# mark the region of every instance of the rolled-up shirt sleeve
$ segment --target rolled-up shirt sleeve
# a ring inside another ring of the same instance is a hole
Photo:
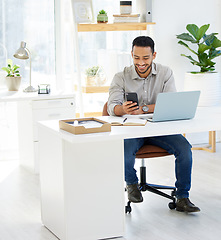
[[[123,74],[121,73],[116,73],[114,77],[109,89],[109,96],[108,101],[107,110],[110,116],[111,115],[115,115],[114,110],[115,106],[118,105],[122,105],[124,101],[125,92],[124,89],[124,81]]]

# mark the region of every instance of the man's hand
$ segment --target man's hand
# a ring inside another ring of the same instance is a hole
[[[141,113],[137,113],[140,109],[136,102],[129,101],[125,101],[127,102],[124,102],[122,106],[123,106],[123,111],[127,114],[134,115],[138,114],[142,114]]]

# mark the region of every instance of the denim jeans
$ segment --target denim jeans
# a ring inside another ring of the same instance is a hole
[[[175,172],[176,180],[175,185],[177,189],[176,194],[177,198],[185,198],[189,197],[189,192],[191,185],[192,156],[191,146],[187,140],[182,135],[178,134],[178,135],[161,136],[144,138],[128,139],[124,140],[124,150],[125,172],[125,180],[127,184],[133,184],[138,183],[138,178],[136,172],[134,168],[136,151],[145,144],[149,144],[158,146],[163,148],[175,156]]]

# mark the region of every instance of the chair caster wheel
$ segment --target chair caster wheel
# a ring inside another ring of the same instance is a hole
[[[125,213],[131,213],[132,209],[131,206],[127,206],[129,205],[125,206]]]
[[[176,203],[172,202],[171,201],[168,205],[168,206],[171,210],[176,208]]]

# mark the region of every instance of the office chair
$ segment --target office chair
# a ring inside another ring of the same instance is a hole
[[[169,155],[172,155],[162,148],[154,145],[145,145],[140,148],[136,154],[136,158],[141,159],[140,174],[140,178],[139,187],[141,191],[149,191],[156,194],[172,200],[173,201],[168,204],[169,209],[175,209],[176,207],[176,200],[175,196],[176,192],[176,188],[172,186],[168,186],[152,184],[146,182],[146,173],[145,158],[161,157]],[[129,200],[127,204],[125,207],[125,212],[129,214],[132,210],[130,201]],[[107,102],[103,105],[103,109],[102,116],[109,116],[109,115],[107,111]],[[172,190],[171,195],[167,194],[162,191],[158,189],[165,190]]]

